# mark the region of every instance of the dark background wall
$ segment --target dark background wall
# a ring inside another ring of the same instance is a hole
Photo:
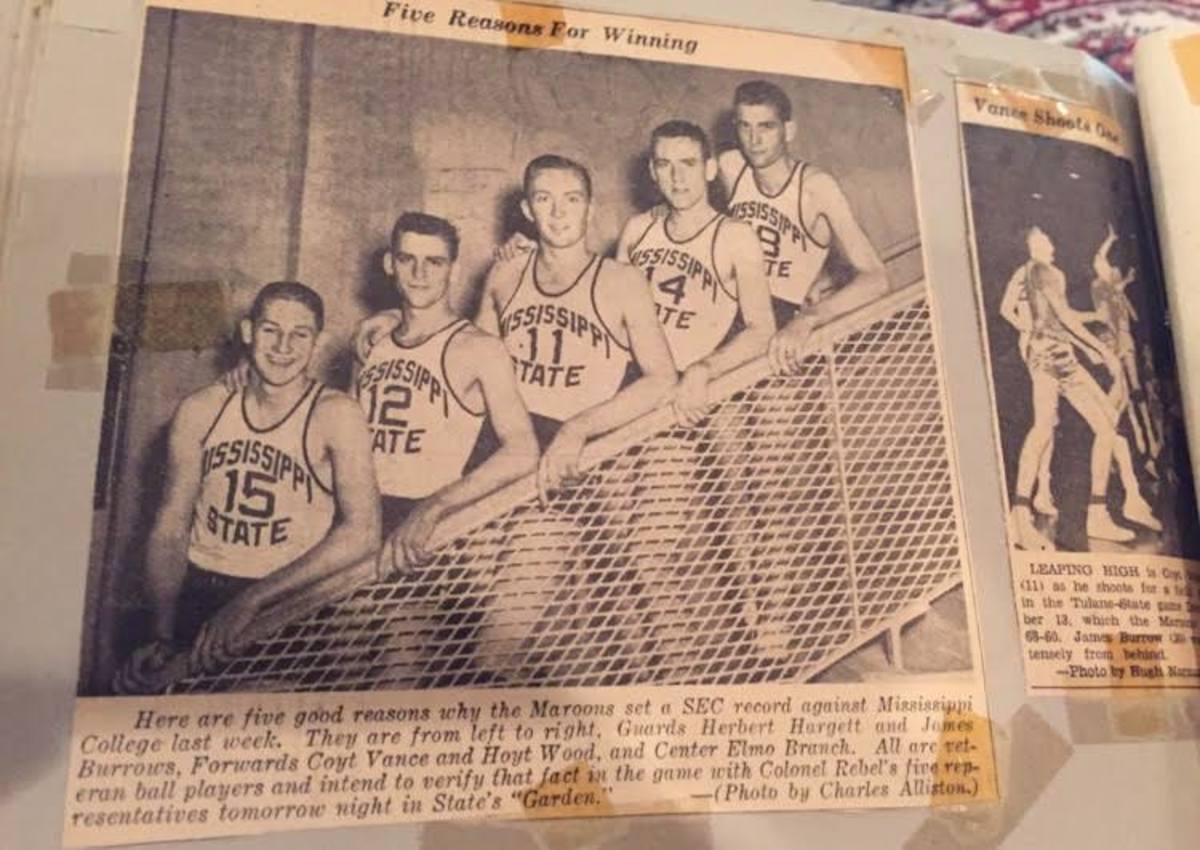
[[[752,75],[707,68],[491,46],[162,10],[149,10],[131,156],[123,251],[130,259],[123,282],[151,305],[140,337],[167,336],[173,343],[142,345],[122,375],[111,416],[117,417],[110,478],[95,523],[105,542],[94,547],[81,684],[86,689],[103,689],[114,663],[139,639],[145,605],[140,591],[145,537],[161,492],[165,428],[180,398],[215,379],[236,357],[227,341],[258,287],[271,280],[297,277],[326,298],[328,332],[317,358],[317,374],[339,387],[348,380],[347,340],[359,318],[394,301],[378,263],[394,218],[405,209],[423,209],[453,219],[463,234],[461,273],[454,295],[459,306],[471,311],[493,247],[521,224],[515,203],[523,164],[537,154],[555,150],[589,164],[596,185],[592,248],[609,250],[627,216],[657,200],[646,177],[645,150],[651,128],[670,118],[687,118],[708,129],[720,147],[733,144],[730,104],[734,87]],[[915,237],[918,228],[901,94],[875,87],[764,75],[783,86],[792,98],[799,129],[795,152],[837,176],[868,235],[879,250]],[[187,314],[214,310],[218,322],[187,325]]]

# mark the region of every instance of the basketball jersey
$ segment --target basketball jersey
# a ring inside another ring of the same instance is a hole
[[[289,413],[273,425],[260,429],[249,422],[245,406],[246,388],[229,396],[202,442],[200,492],[194,510],[187,558],[198,567],[230,576],[258,579],[268,575],[301,557],[325,538],[332,524],[335,506],[332,490],[318,479],[307,454],[306,439],[310,421],[323,387],[314,381]]]
[[[749,164],[744,165],[730,192],[729,215],[753,225],[761,244],[770,291],[774,297],[798,306],[804,303],[828,256],[830,236],[824,243],[813,236],[804,217],[802,206],[803,184],[809,165],[798,161],[781,191],[770,196],[760,189]]]
[[[737,316],[739,307],[737,295],[726,287],[717,270],[715,256],[717,235],[726,216],[719,214],[688,240],[675,240],[667,230],[667,217],[656,218],[630,251],[630,262],[648,276],[657,315],[662,326],[677,367],[681,370],[710,354],[724,342]]]
[[[595,255],[570,287],[562,293],[552,294],[543,291],[536,280],[537,252],[533,252],[524,269],[515,291],[499,315],[501,337],[512,358],[520,392],[529,412],[562,422],[592,406],[610,399],[621,387],[631,360],[628,347],[617,340],[601,318],[595,302],[595,288],[605,260]]]
[[[1033,336],[1035,340],[1040,338],[1051,339],[1067,343],[1075,343],[1075,336],[1066,327],[1050,305],[1046,290],[1054,286],[1052,272],[1057,270],[1054,267],[1031,260],[1026,264],[1024,287],[1029,306]]]
[[[382,495],[414,499],[422,498],[461,478],[468,459],[477,443],[484,419],[483,411],[473,411],[462,402],[446,377],[445,354],[453,337],[470,323],[461,318],[414,346],[403,346],[390,334],[373,347],[355,382],[355,394],[364,412],[371,433],[373,461]]]

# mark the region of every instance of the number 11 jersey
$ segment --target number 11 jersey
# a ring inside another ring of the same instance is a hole
[[[619,341],[610,330],[598,310],[595,291],[605,260],[595,255],[570,286],[561,293],[548,293],[540,287],[536,272],[537,252],[532,252],[510,301],[499,313],[500,335],[512,359],[520,393],[529,412],[559,422],[565,422],[582,411],[613,397],[621,387],[632,359],[627,344]]]

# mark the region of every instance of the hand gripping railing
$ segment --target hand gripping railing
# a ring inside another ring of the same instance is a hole
[[[666,682],[723,683],[807,679],[870,639],[912,618],[961,579],[959,532],[943,402],[925,284],[920,278],[872,304],[816,330],[809,340],[799,375],[774,378],[762,357],[712,381],[711,397],[722,400],[699,428],[677,427],[667,406],[587,445],[582,460],[587,479],[540,507],[532,474],[445,519],[434,533],[432,563],[395,580],[379,582],[371,561],[314,584],[262,614],[249,629],[252,648],[220,670],[187,676],[186,659],[174,659],[165,673],[179,691],[244,690],[340,690],[442,686],[577,686]]]

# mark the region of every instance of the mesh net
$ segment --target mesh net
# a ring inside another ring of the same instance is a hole
[[[177,682],[175,691],[392,689],[451,686],[587,686],[650,683],[726,684],[807,679],[885,629],[905,620],[961,580],[957,519],[930,317],[922,283],[910,295],[824,339],[795,376],[770,377],[760,362],[725,380],[726,397],[699,428],[682,429],[660,414],[656,425],[605,438],[609,455],[591,468],[585,481],[541,507],[525,486],[525,498],[492,500],[470,529],[443,544],[431,565],[395,581],[367,583],[265,637],[223,670]]]

